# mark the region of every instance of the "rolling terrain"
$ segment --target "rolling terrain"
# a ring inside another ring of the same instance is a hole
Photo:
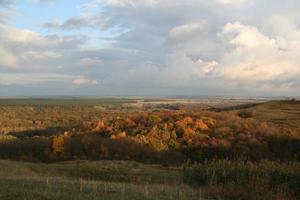
[[[46,100],[17,100],[8,101],[0,100],[0,166],[0,200],[36,199],[40,200],[49,199],[103,199],[107,200],[122,199],[174,199],[191,200],[195,199],[234,200],[295,200],[300,198],[300,153],[300,101],[261,101],[217,100],[209,105],[206,100],[180,101],[155,99],[140,99]]]

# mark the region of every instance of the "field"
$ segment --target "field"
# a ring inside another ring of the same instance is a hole
[[[199,191],[194,188],[183,185],[182,180],[183,180],[181,171],[176,168],[169,168],[153,165],[144,165],[136,162],[114,161],[99,161],[93,162],[83,161],[79,161],[79,165],[75,162],[69,162],[53,164],[41,164],[23,163],[7,161],[0,161],[0,183],[0,198],[4,200],[7,199],[47,199],[52,200],[57,199],[105,199],[109,200],[120,199],[193,199],[199,199]]]
[[[175,99],[108,98],[100,99],[0,99],[0,160],[0,200],[21,199],[162,199],[265,200],[269,199],[282,200],[295,200],[300,198],[300,102],[295,100],[273,101],[246,99]]]
[[[283,101],[279,102],[270,102],[263,104],[257,106],[253,108],[252,109],[255,114],[255,118],[262,120],[271,122],[287,128],[295,128],[299,130],[300,132],[300,102],[298,101],[293,102],[289,101]]]
[[[191,166],[189,170],[178,167],[165,167],[157,165],[147,165],[135,162],[123,161],[86,161],[68,162],[52,164],[40,164],[6,161],[0,159],[0,196],[2,200],[19,199],[38,199],[43,200],[47,199],[51,200],[76,199],[105,199],[109,200],[120,199],[152,199],[181,200],[222,199],[223,196],[227,199],[276,199],[280,200],[289,199],[295,199],[292,192],[289,188],[296,190],[300,180],[299,167],[299,163],[285,165],[277,163],[264,163],[259,165],[224,162],[217,162],[196,166]],[[268,183],[273,178],[273,184],[270,189]],[[288,180],[288,187],[281,185]]]

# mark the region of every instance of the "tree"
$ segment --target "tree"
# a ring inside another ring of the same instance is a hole
[[[53,153],[58,154],[62,154],[64,150],[64,142],[65,144],[64,136],[62,135],[57,135],[59,136],[55,136],[52,141],[52,149]]]

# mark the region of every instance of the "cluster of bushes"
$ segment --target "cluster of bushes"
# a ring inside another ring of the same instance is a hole
[[[189,184],[197,186],[206,187],[210,197],[218,199],[222,196],[222,199],[238,199],[236,200],[247,199],[255,200],[264,199],[296,199],[300,197],[300,165],[298,162],[288,163],[282,163],[266,161],[260,163],[242,162],[232,162],[227,160],[219,161],[208,162],[201,164],[189,165],[187,164],[184,169],[184,180]]]
[[[295,130],[283,129],[271,124],[253,119],[246,112],[240,117],[240,113],[236,114],[227,112],[218,113],[212,112],[195,111],[193,112],[184,110],[176,111],[166,111],[161,110],[153,112],[142,112],[123,115],[119,113],[114,116],[107,117],[95,122],[85,124],[81,129],[77,131],[76,135],[84,134],[87,130],[96,135],[113,140],[118,139],[127,139],[143,145],[157,152],[180,152],[184,157],[199,161],[209,160],[215,158],[228,158],[238,160],[248,160],[257,161],[265,159],[294,160],[300,160],[300,133]]]

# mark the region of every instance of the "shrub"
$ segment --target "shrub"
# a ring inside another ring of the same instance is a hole
[[[242,118],[250,118],[254,116],[254,113],[252,111],[248,110],[242,110],[238,112],[238,116]]]
[[[186,166],[184,172],[184,178],[185,182],[192,185],[203,186],[214,186],[228,187],[231,185],[238,186],[247,190],[251,191],[250,185],[254,185],[257,186],[261,183],[268,188],[275,189],[281,188],[282,186],[285,187],[299,197],[300,197],[300,163],[298,162],[282,164],[282,163],[266,161],[260,163],[242,162],[233,162],[225,160],[226,161],[218,161],[208,162],[204,164],[197,164],[190,166]],[[239,198],[242,199],[248,199],[246,198]],[[238,199],[237,197],[232,199]]]

